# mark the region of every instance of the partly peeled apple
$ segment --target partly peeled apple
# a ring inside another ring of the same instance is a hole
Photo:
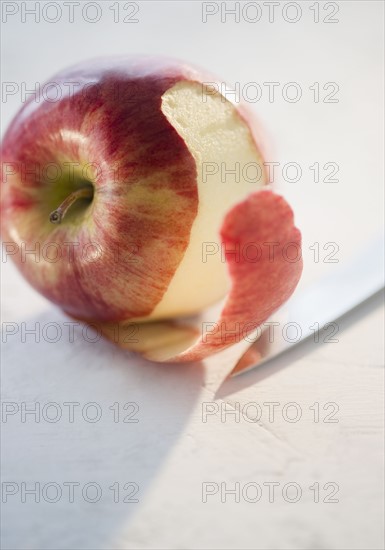
[[[293,214],[286,201],[267,187],[258,135],[258,125],[244,109],[231,103],[218,92],[211,77],[176,61],[150,57],[104,59],[81,64],[60,73],[51,79],[60,93],[60,99],[54,100],[41,92],[26,103],[13,120],[2,142],[2,236],[6,251],[32,286],[74,318],[91,324],[121,346],[160,361],[187,361],[200,360],[231,345],[260,326],[291,295],[299,280],[302,268],[300,254],[290,258],[289,249],[300,250],[300,234],[293,224]],[[184,322],[182,318],[196,315],[224,298],[224,305],[209,331],[203,335],[199,322]],[[126,327],[135,327],[134,338],[127,337]]]

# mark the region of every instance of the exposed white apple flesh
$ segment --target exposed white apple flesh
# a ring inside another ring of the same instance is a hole
[[[250,194],[265,184],[262,159],[251,134],[250,128],[240,115],[236,107],[219,93],[214,93],[198,82],[178,82],[162,96],[162,111],[169,121],[185,142],[196,163],[199,204],[197,216],[192,226],[189,244],[182,260],[162,299],[148,318],[155,319],[185,315],[196,313],[223,298],[228,291],[231,283],[227,267],[220,249],[219,233],[224,216],[236,202],[240,202]],[[208,256],[204,262],[202,255],[205,250],[205,243],[215,243],[219,251]],[[258,177],[258,170],[250,168],[245,179],[242,174],[250,163],[259,164],[262,176]],[[237,174],[224,173],[235,169],[238,164]],[[211,163],[209,167],[204,163]]]

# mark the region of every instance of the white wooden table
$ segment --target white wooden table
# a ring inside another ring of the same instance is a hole
[[[268,364],[221,386],[231,367],[229,360],[219,355],[202,364],[163,366],[132,357],[102,340],[92,343],[76,328],[72,342],[65,331],[68,319],[26,285],[9,261],[2,264],[2,322],[18,331],[4,339],[2,357],[2,547],[6,549],[184,548],[237,549],[383,549],[383,306],[378,295],[340,321],[335,344],[309,341]],[[296,104],[278,98],[270,104],[266,95],[254,106],[273,138],[276,153],[268,160],[281,162],[276,183],[293,206],[304,237],[305,270],[302,287],[336,268],[336,264],[326,262],[324,246],[331,242],[338,246],[337,260],[344,263],[381,226],[383,174],[382,137],[382,2],[338,2],[338,24],[322,23],[330,8],[319,2],[321,23],[315,24],[313,3],[301,3],[303,16],[296,24],[284,21],[285,2],[278,7],[274,22],[269,24],[267,7],[257,1],[263,12],[259,23],[219,19],[223,3],[210,3],[220,11],[203,22],[201,2],[138,2],[137,24],[114,23],[113,2],[99,2],[101,21],[91,24],[78,14],[72,24],[63,16],[56,24],[11,14],[3,25],[2,78],[8,82],[32,84],[46,79],[63,66],[96,55],[130,52],[157,53],[177,56],[209,68],[231,82],[248,83],[280,82],[279,93],[287,82],[299,83],[304,95]],[[4,129],[21,104],[19,91],[2,103]],[[296,183],[286,181],[281,169],[288,161],[300,164],[304,176]],[[323,103],[325,83],[338,84],[337,103]],[[338,164],[337,182],[322,181],[331,170],[322,168],[327,162]],[[315,103],[313,84],[320,83],[321,101]],[[320,164],[320,183],[315,183],[313,164]],[[320,262],[314,262],[314,243],[320,243]],[[56,325],[64,332],[56,343],[53,329]],[[35,328],[41,339],[24,331]],[[36,415],[25,413],[34,406]]]

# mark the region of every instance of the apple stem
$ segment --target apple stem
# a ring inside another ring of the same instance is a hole
[[[90,185],[79,189],[73,192],[60,204],[58,208],[51,213],[49,218],[51,223],[56,224],[60,224],[62,221],[68,210],[77,200],[82,199],[92,199],[93,195],[93,189]]]

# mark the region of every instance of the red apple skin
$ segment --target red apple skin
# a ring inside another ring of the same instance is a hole
[[[167,325],[167,331],[163,328],[164,337],[154,342],[154,328],[149,324],[139,325],[135,334],[135,342],[126,339],[127,331],[124,326],[120,331],[105,324],[99,324],[100,331],[123,348],[133,350],[154,361],[183,362],[200,361],[213,354],[221,351],[238,342],[251,342],[246,338],[260,326],[290,297],[299,282],[303,268],[300,231],[295,227],[293,211],[283,197],[278,195],[269,189],[261,189],[250,195],[243,201],[235,205],[224,218],[221,230],[221,241],[225,247],[227,264],[232,281],[232,285],[221,312],[214,318],[210,320],[210,329],[205,332],[199,322],[190,326],[182,322]],[[175,345],[170,345],[171,337]]]
[[[117,58],[94,61],[79,65],[60,73],[50,80],[58,85],[62,92],[60,101],[51,102],[39,97],[30,99],[15,117],[2,142],[3,176],[1,209],[3,241],[28,250],[40,248],[37,255],[16,253],[13,257],[24,276],[36,289],[71,315],[84,320],[119,321],[148,315],[162,298],[187,248],[191,227],[197,213],[198,200],[195,162],[182,139],[161,112],[161,95],[180,80],[202,81],[205,77],[178,62],[155,58]],[[35,175],[28,170],[37,164],[41,171],[49,163],[65,163],[95,163],[99,168],[91,179],[94,186],[94,198],[79,224],[64,221],[56,226],[49,223],[49,213],[59,205],[53,201],[53,194],[62,193],[46,178]],[[54,258],[55,248],[46,248],[50,243],[56,243],[61,256],[57,261],[47,261],[41,251],[46,250]],[[90,247],[84,248],[89,242],[98,244],[96,261],[90,261]],[[70,94],[68,83],[80,83]]]

